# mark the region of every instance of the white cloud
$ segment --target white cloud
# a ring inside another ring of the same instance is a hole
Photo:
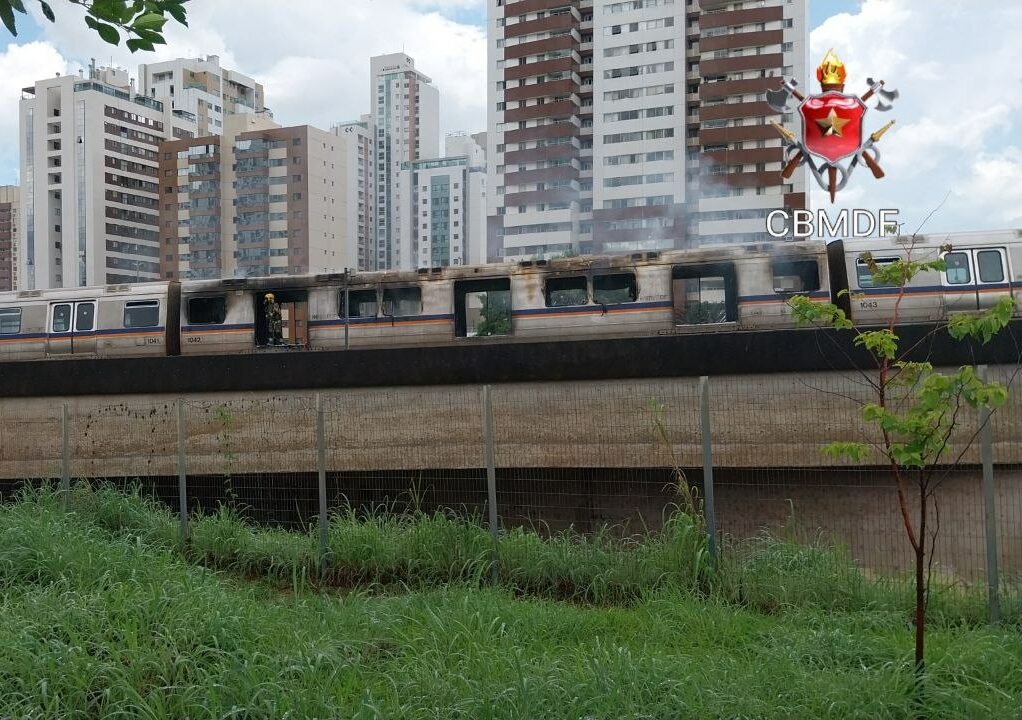
[[[973,0],[942,0],[938,11],[932,0],[864,0],[858,13],[836,15],[811,32],[811,68],[831,46],[848,66],[848,92],[864,92],[867,76],[886,80],[889,88],[897,88],[902,94],[890,113],[870,112],[867,122],[870,130],[892,118],[898,122],[878,145],[887,177],[877,182],[866,169],[859,169],[834,207],[852,206],[851,188],[862,188],[862,195],[853,199],[855,205],[874,209],[896,207],[902,211],[901,218],[912,230],[950,192],[948,201],[926,227],[933,232],[1018,226],[1022,220],[1019,175],[1022,165],[1018,149],[1008,145],[1016,140],[1022,114],[1022,72],[1018,68],[1013,39],[1022,35],[1022,6],[1018,3],[984,3],[981,12]],[[814,186],[812,198],[816,207],[831,208],[828,197]]]
[[[135,76],[138,64],[180,57],[219,55],[223,65],[254,77],[266,86],[266,101],[281,124],[310,124],[326,129],[338,121],[355,119],[369,111],[369,58],[373,55],[404,51],[415,59],[417,68],[432,78],[440,93],[441,131],[486,129],[486,30],[451,20],[444,14],[486,10],[481,0],[312,0],[282,3],[277,0],[247,0],[243,3],[220,0],[189,3],[189,27],[167,24],[167,46],[158,46],[156,52],[131,54],[122,46],[108,45],[84,24],[82,8],[69,4],[60,8],[56,24],[43,20],[34,7],[43,41],[10,46],[0,58],[0,97],[7,103],[5,112],[0,112],[0,182],[15,182],[18,164],[16,99],[19,89],[53,73],[74,72],[95,57],[97,64],[127,67]]]
[[[977,210],[989,216],[994,224],[1005,226],[1022,227],[1022,148],[1010,147],[997,155],[980,154],[974,161],[968,177],[960,192],[962,202],[975,204]]]
[[[0,184],[12,184],[17,182],[19,162],[18,126],[19,121],[18,104],[21,89],[32,85],[38,79],[67,73],[67,63],[55,47],[47,42],[31,42],[21,45],[10,43],[4,52],[0,54],[0,96],[8,106],[0,114]]]
[[[461,129],[476,131],[485,129],[486,38],[484,28],[451,21],[442,13],[485,7],[480,0],[309,0],[283,3],[278,0],[246,0],[242,3],[217,0],[189,3],[189,27],[167,25],[168,44],[151,53],[131,53],[103,42],[81,22],[79,8],[66,7],[55,25],[42,21],[44,36],[84,65],[93,56],[99,64],[115,63],[136,72],[137,64],[184,56],[220,55],[222,64],[256,78],[266,86],[266,102],[282,124],[312,124],[326,129],[334,122],[356,118],[369,110],[369,58],[373,55],[403,51],[415,58],[417,68],[432,78],[441,95],[441,128],[446,131]]]

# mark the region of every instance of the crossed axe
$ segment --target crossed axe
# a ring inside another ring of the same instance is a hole
[[[807,160],[819,184],[829,191],[832,203],[838,190],[844,187],[851,172],[860,161],[867,165],[876,179],[884,178],[884,172],[879,163],[880,152],[875,145],[896,121],[892,120],[872,134],[857,152],[850,164],[847,171],[840,167],[842,178],[838,180],[839,167],[826,162],[820,169],[812,162],[804,145],[788,130],[776,122],[771,123],[786,141],[786,151],[791,157],[782,171],[782,178],[786,179],[790,177],[798,165]],[[766,100],[770,107],[778,112],[785,112],[788,97],[793,97],[801,103],[806,98],[797,88],[797,80],[786,79],[779,90],[766,91]],[[899,97],[898,91],[885,89],[883,80],[877,81],[867,78],[869,88],[860,98],[864,103],[875,95],[877,99],[876,110],[883,112],[889,111],[893,106],[893,101]],[[828,171],[828,177],[825,185],[820,171],[825,167]]]

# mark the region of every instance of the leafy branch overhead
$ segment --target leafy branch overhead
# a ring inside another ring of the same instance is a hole
[[[86,12],[85,23],[106,42],[117,46],[124,38],[126,47],[132,52],[139,50],[153,51],[156,45],[167,44],[163,34],[165,24],[171,19],[187,27],[186,11],[184,5],[189,0],[66,0],[69,4],[82,6]],[[0,0],[0,19],[11,34],[17,36],[16,12],[28,15],[24,0]],[[42,13],[50,22],[56,22],[56,16],[50,3],[43,0],[33,0],[38,2]]]

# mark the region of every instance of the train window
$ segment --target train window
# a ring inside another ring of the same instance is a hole
[[[867,263],[860,259],[856,259],[856,272],[858,287],[861,289],[896,287],[896,284],[879,281],[872,274]],[[877,266],[885,266],[897,261],[900,258],[894,257],[887,257],[883,258],[875,258],[874,261]]]
[[[953,285],[967,284],[971,282],[970,266],[968,253],[964,252],[952,252],[946,254],[944,258],[946,265],[946,273],[947,283]]]
[[[570,276],[572,277],[552,278],[546,279],[546,307],[558,307],[584,305],[588,302],[587,280],[585,276]]]
[[[76,303],[75,320],[75,332],[90,331],[94,330],[95,314],[95,302],[84,302],[82,303]]]
[[[53,307],[51,326],[51,332],[58,333],[70,332],[71,328],[72,305],[68,304],[60,304]]]
[[[1004,271],[1001,253],[999,250],[981,250],[976,253],[977,263],[977,270],[980,282],[989,283],[996,283],[1004,281]]]
[[[819,268],[816,259],[797,260],[787,259],[781,259],[772,261],[773,287],[775,293],[791,293],[812,292],[820,289]]]
[[[159,325],[159,301],[155,300],[147,300],[145,301],[130,301],[125,303],[124,311],[123,324],[124,328],[133,328],[154,327]]]
[[[345,303],[345,291],[341,291],[340,296],[339,317],[360,318],[369,318],[377,316],[377,291],[374,289],[362,289],[358,290],[348,290],[347,295],[350,301],[350,309],[346,316]]]
[[[422,312],[421,291],[420,287],[405,287],[401,288],[386,288],[383,292],[383,315],[390,317],[400,317],[418,315]]]
[[[188,317],[189,323],[194,325],[215,324],[223,324],[226,318],[226,299],[225,296],[189,298],[188,309]]]
[[[679,325],[712,324],[737,321],[737,286],[734,266],[730,263],[716,263],[696,266],[675,266],[672,271],[673,304],[675,323]]]
[[[462,337],[506,336],[512,334],[512,313],[510,283],[510,278],[455,281],[454,288],[455,312],[455,336]]]
[[[12,335],[20,333],[21,329],[22,308],[5,308],[0,310],[0,335]]]
[[[595,303],[606,305],[635,302],[637,298],[637,285],[634,273],[618,273],[620,274],[599,275],[593,276],[593,298]]]

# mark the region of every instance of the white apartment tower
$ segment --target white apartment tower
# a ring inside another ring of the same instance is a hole
[[[375,131],[371,115],[363,115],[359,121],[340,123],[332,128],[333,133],[339,138],[342,157],[343,206],[340,210],[342,235],[347,253],[344,266],[353,269],[368,270],[375,257],[376,226],[375,221],[376,153],[374,149],[376,144]]]
[[[782,143],[771,119],[796,129],[796,119],[770,110],[763,93],[778,86],[782,75],[805,78],[805,0],[508,0],[490,5],[488,24],[488,151],[491,193],[487,196],[490,258],[548,257],[568,250],[603,253],[646,251],[725,241],[771,240],[764,225],[769,209],[805,207],[805,174],[800,169],[790,181],[781,181]]]
[[[399,206],[398,200],[401,189],[398,185],[402,163],[439,156],[439,94],[429,78],[414,68],[414,59],[402,53],[371,57],[370,96],[372,100],[375,131],[376,179],[375,196],[376,239],[373,257],[367,260],[367,269],[412,268],[415,263],[413,258],[401,254],[399,239],[402,231],[402,219],[407,211]]]
[[[411,258],[416,268],[433,268],[454,265],[482,264],[487,261],[486,244],[486,165],[485,152],[471,135],[456,133],[446,137],[445,157],[403,163],[400,178],[399,205],[408,211],[399,239],[402,256]]]
[[[181,58],[158,63],[139,65],[138,72],[141,94],[163,102],[175,114],[196,122],[198,137],[222,134],[225,117],[234,114],[262,113],[265,109],[263,86],[250,77],[222,67],[217,55],[209,55],[204,58]]]
[[[166,104],[138,92],[124,70],[91,66],[85,74],[44,79],[22,90],[19,131],[21,192],[20,243],[18,274],[21,289],[40,289],[157,280],[160,276],[158,144],[166,138],[192,137],[196,123],[172,112]]]

